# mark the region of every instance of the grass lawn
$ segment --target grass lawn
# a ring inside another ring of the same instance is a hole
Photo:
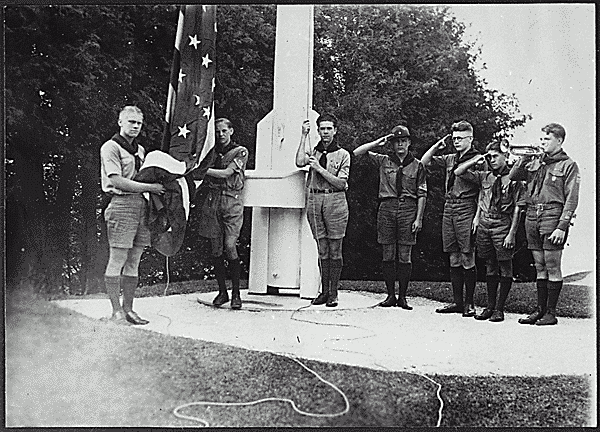
[[[93,319],[56,306],[37,296],[24,292],[8,294],[6,307],[6,426],[198,426],[197,422],[178,419],[171,412],[178,405],[196,401],[240,402],[270,397],[291,398],[301,410],[317,413],[333,413],[345,409],[342,397],[290,359],[269,353],[251,351],[219,344],[165,335]],[[240,427],[316,427],[327,426],[350,427],[424,427],[437,425],[440,404],[436,396],[437,386],[423,377],[403,372],[376,371],[364,368],[310,361],[302,362],[345,392],[350,402],[350,412],[337,418],[311,418],[295,413],[287,403],[271,402],[250,407],[189,407],[182,413],[203,418],[213,426]],[[442,385],[441,393],[444,403],[441,427],[515,427],[532,426],[555,427],[589,425],[591,386],[584,376],[520,377],[467,377],[430,375],[432,379]],[[216,287],[212,282],[171,284],[168,293],[181,292],[215,291]],[[379,289],[381,284],[343,281],[344,289]],[[164,286],[142,287],[143,295],[164,295]],[[443,291],[445,284],[431,284],[430,291]],[[574,313],[582,313],[581,297]],[[428,283],[418,288],[427,291]]]

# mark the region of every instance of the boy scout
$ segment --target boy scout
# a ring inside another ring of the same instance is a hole
[[[336,307],[338,303],[338,285],[343,265],[342,250],[342,242],[345,235],[348,218],[348,206],[345,193],[350,169],[350,153],[339,146],[335,137],[337,130],[337,118],[330,114],[322,114],[317,120],[318,132],[320,140],[315,148],[307,152],[305,143],[310,129],[310,124],[308,120],[303,122],[301,139],[296,155],[296,163],[298,167],[310,166],[307,184],[307,218],[318,247],[319,261],[321,276],[321,292],[317,298],[313,300],[312,304],[317,305],[325,304],[329,307]]]
[[[353,151],[355,156],[366,154],[379,165],[379,204],[377,218],[378,243],[382,245],[383,253],[382,271],[388,294],[386,299],[377,305],[383,307],[397,306],[409,310],[413,308],[407,304],[406,295],[412,270],[411,254],[413,245],[416,244],[416,236],[422,227],[423,214],[426,202],[427,190],[425,170],[422,163],[409,152],[410,136],[409,129],[404,126],[395,126],[391,134],[369,143],[360,146]],[[391,156],[369,151],[390,141],[394,149]],[[399,290],[398,301],[395,296],[395,279],[399,280]]]
[[[521,207],[525,206],[523,184],[509,179],[509,169],[507,165],[507,149],[499,142],[492,142],[486,148],[486,154],[477,156],[462,164],[455,170],[455,174],[462,179],[476,184],[481,187],[478,202],[478,220],[476,236],[477,255],[486,260],[487,307],[479,314],[474,317],[478,320],[489,320],[493,322],[499,322],[504,320],[504,306],[512,285],[513,270],[512,261],[514,253],[515,239]],[[470,168],[486,160],[492,171],[471,171]],[[498,285],[500,285],[500,292],[498,297]]]
[[[446,170],[446,185],[445,202],[442,221],[442,229],[443,251],[449,253],[451,282],[453,291],[454,303],[436,310],[437,313],[462,313],[464,317],[470,317],[476,314],[473,298],[476,282],[475,253],[471,233],[476,210],[479,187],[474,183],[466,181],[455,175],[454,171],[460,164],[480,154],[472,147],[473,137],[473,128],[467,121],[461,121],[452,125],[452,138],[456,153],[439,156],[433,156],[436,152],[445,148],[444,139],[437,142],[422,156],[422,163],[426,166],[433,164]],[[465,288],[465,297],[463,303],[463,284]]]
[[[578,202],[580,179],[578,165],[561,149],[566,135],[565,129],[560,124],[550,123],[541,129],[542,133],[540,145],[543,151],[542,157],[522,157],[515,163],[510,173],[511,180],[525,180],[527,184],[527,207],[525,225],[528,247],[532,252],[537,274],[537,310],[526,318],[519,319],[520,324],[557,325],[556,308],[563,283],[561,268],[562,251],[567,238],[569,226]]]
[[[132,180],[141,167],[145,154],[144,148],[135,141],[141,130],[143,123],[143,113],[137,106],[126,106],[120,112],[118,122],[120,131],[102,145],[100,150],[101,164],[101,189],[110,196],[111,200],[104,214],[107,226],[108,241],[110,248],[109,259],[105,273],[105,285],[113,309],[111,320],[120,322],[127,321],[135,325],[146,325],[149,321],[141,318],[133,309],[133,302],[138,281],[138,269],[141,257],[145,247],[150,245],[150,232],[146,225],[146,201],[142,194],[148,192],[162,195],[165,191],[164,186],[158,183],[143,183]],[[123,305],[120,304],[120,293],[123,289]]]
[[[232,282],[231,309],[238,309],[242,307],[239,284],[241,267],[236,245],[243,222],[243,212],[242,191],[245,181],[245,171],[248,158],[248,152],[246,148],[233,142],[231,138],[234,132],[232,123],[227,118],[220,118],[215,121],[216,144],[215,149],[218,155],[213,168],[208,169],[203,187],[208,188],[208,193],[203,203],[200,224],[200,235],[210,239],[215,273],[219,288],[219,293],[213,301],[214,306],[220,306],[228,302],[229,298],[226,285],[226,272],[223,256],[224,251],[227,259]]]

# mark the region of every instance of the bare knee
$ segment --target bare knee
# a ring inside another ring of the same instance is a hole
[[[499,262],[499,266],[500,276],[505,277],[512,278],[513,274],[513,269],[512,260],[504,260]]]
[[[329,258],[332,259],[341,259],[342,257],[342,239],[330,239],[329,242]]]
[[[139,265],[143,251],[143,247],[134,246],[132,249],[129,249],[126,262],[124,263],[122,274],[128,276],[137,276],[138,274]]]
[[[486,274],[489,276],[498,276],[500,273],[499,264],[497,260],[493,259],[488,259],[486,262]]]
[[[128,253],[129,249],[111,247],[109,254],[109,260],[106,268],[105,275],[108,276],[119,276],[126,262],[128,257]]]
[[[398,245],[398,259],[399,263],[408,264],[412,263],[411,262],[411,255],[412,247],[409,245]]]
[[[475,265],[475,257],[474,252],[469,252],[471,253],[461,253],[461,264],[464,269],[470,269],[474,267]]]
[[[396,259],[396,244],[383,244],[382,247],[383,262],[390,261],[395,261]]]
[[[327,239],[323,238],[321,239],[317,239],[318,250],[319,258],[322,259],[329,259],[329,243]]]
[[[462,265],[462,261],[460,252],[451,252],[449,255],[450,266],[453,267],[458,267]]]

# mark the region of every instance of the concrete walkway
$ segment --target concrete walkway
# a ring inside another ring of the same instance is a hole
[[[140,316],[150,320],[150,324],[138,327],[144,330],[226,344],[252,350],[291,354],[297,357],[384,370],[405,371],[431,374],[464,375],[540,376],[562,374],[588,375],[595,383],[596,371],[596,319],[579,319],[559,318],[559,325],[545,327],[520,325],[516,322],[521,315],[507,313],[502,323],[482,322],[456,314],[442,315],[434,313],[441,303],[421,298],[408,298],[414,310],[408,311],[397,308],[373,308],[384,296],[364,292],[340,291],[340,307],[311,306],[309,301],[293,296],[248,295],[247,290],[242,290],[243,309],[231,310],[227,304],[218,309],[210,304],[216,293],[178,295],[135,299],[135,309]],[[96,319],[106,318],[111,312],[108,299],[58,300],[57,304]]]

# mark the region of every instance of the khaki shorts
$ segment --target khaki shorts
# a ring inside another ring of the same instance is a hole
[[[558,245],[551,243],[548,239],[554,230],[557,228],[563,209],[562,205],[553,205],[543,209],[533,206],[528,206],[526,214],[525,225],[526,236],[529,250],[563,250],[568,236],[568,229],[566,230],[564,242]]]
[[[386,199],[381,202],[378,209],[377,218],[377,240],[379,244],[392,244],[396,243],[402,245],[416,245],[416,233],[412,233],[412,225],[416,218],[417,210],[417,200],[408,198],[402,198],[400,199]]]
[[[199,223],[199,234],[203,237],[214,239],[218,238],[223,240],[226,236],[238,238],[243,224],[243,211],[244,207],[240,192],[237,197],[228,195],[218,190],[210,190],[203,204],[201,212],[202,216]]]
[[[314,239],[326,238],[331,239],[339,239],[344,238],[348,221],[348,206],[345,193],[344,191],[329,193],[322,193],[308,192],[307,201],[307,217]]]
[[[472,238],[472,224],[477,206],[476,200],[472,199],[448,199],[445,203],[442,220],[442,230],[443,252],[454,252],[469,253],[473,251],[474,247],[474,242]]]
[[[477,253],[478,257],[485,259],[496,257],[497,261],[503,261],[512,260],[514,253],[514,248],[508,249],[503,246],[504,241],[510,230],[511,220],[509,215],[504,215],[499,219],[488,218],[482,215],[477,231],[476,237]]]
[[[104,215],[107,226],[107,231],[109,247],[130,249],[134,246],[144,247],[151,245],[151,239],[150,232],[146,225],[146,208],[147,202],[141,194],[128,194],[126,195],[117,195],[113,196],[110,203],[106,209]]]

